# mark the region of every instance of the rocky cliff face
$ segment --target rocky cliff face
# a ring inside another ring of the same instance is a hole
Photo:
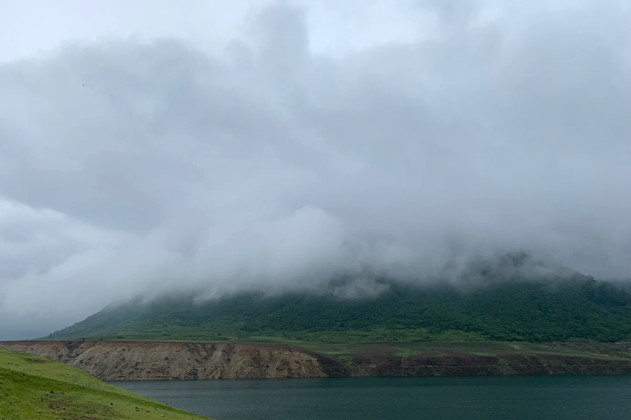
[[[355,376],[383,376],[414,377],[437,376],[491,376],[514,375],[599,375],[631,373],[631,360],[611,359],[555,355],[548,354],[544,355],[505,354],[500,357],[496,356],[456,355],[444,355],[438,356],[416,355],[405,358],[368,357],[362,356],[355,357]]]
[[[284,346],[245,344],[165,342],[77,342],[69,341],[25,342],[0,342],[0,346],[47,357],[87,371],[104,380],[226,379],[247,378],[285,378],[371,376],[486,376],[497,375],[612,374],[631,373],[631,358],[612,355],[573,356],[558,354],[532,354],[504,353],[493,355],[479,355],[456,352],[445,354],[429,353],[398,357],[386,351],[372,350],[355,353],[343,362],[338,359]]]
[[[59,342],[18,342],[0,343],[4,347],[39,355],[85,370],[104,380],[224,379],[233,378],[274,378],[325,377],[329,376],[320,357],[307,352],[285,347],[241,344],[184,343],[176,342],[83,342],[61,341]]]

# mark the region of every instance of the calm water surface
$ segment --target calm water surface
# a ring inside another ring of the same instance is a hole
[[[364,419],[608,419],[631,419],[631,376],[607,376],[585,377],[554,376],[550,377],[479,377],[457,378],[354,378],[320,379],[190,381],[115,381],[116,385],[155,399],[184,410],[212,417],[219,420],[256,419]]]

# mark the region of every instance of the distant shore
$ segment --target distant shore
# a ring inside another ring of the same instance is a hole
[[[344,354],[325,354],[285,345],[271,344],[141,341],[0,341],[0,346],[46,357],[85,370],[104,380],[240,379],[340,377],[473,376],[528,375],[598,375],[631,373],[631,343],[562,343],[540,344],[513,342],[412,343],[404,353],[384,343],[365,346]]]

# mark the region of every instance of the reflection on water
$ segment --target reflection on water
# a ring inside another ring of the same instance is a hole
[[[178,408],[222,420],[253,419],[421,419],[490,419],[618,419],[631,418],[631,376],[556,377],[481,377],[459,378],[364,378],[196,381],[115,381],[116,385],[161,401]]]

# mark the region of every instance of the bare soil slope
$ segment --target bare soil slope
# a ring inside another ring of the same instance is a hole
[[[486,342],[474,343],[426,343],[416,345],[403,354],[400,349],[387,346],[371,346],[340,353],[335,357],[285,345],[234,343],[122,341],[22,341],[18,342],[0,342],[0,346],[42,356],[74,366],[89,372],[104,380],[228,379],[247,378],[296,378],[366,376],[480,376],[503,375],[549,375],[562,374],[579,375],[631,373],[631,343],[556,344],[548,345],[525,343]]]
[[[79,341],[37,342],[22,341],[0,343],[1,346],[42,356],[85,370],[104,380],[183,379],[273,378],[314,377],[324,377],[328,375],[318,357],[305,351],[278,346],[267,346],[247,344],[224,344],[169,342],[83,342]]]

